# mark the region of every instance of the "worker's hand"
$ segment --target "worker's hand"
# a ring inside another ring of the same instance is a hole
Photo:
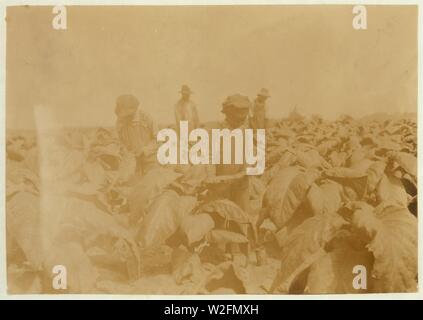
[[[239,173],[231,175],[213,176],[211,176],[207,177],[204,181],[204,183],[208,184],[219,183],[231,182],[235,180],[243,178],[245,175],[244,171]]]

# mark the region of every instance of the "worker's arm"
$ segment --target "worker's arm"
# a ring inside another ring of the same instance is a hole
[[[207,184],[223,183],[228,182],[232,182],[232,181],[240,179],[246,176],[245,170],[235,174],[230,175],[210,176],[207,178],[206,178],[204,182]]]

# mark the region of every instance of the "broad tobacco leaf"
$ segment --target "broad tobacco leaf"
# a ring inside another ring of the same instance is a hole
[[[11,160],[7,160],[6,163],[6,179],[14,183],[18,184],[26,180],[34,184],[34,186],[37,186],[39,182],[38,183],[39,178],[38,178],[37,174],[32,171],[25,166],[18,162]]]
[[[415,178],[417,177],[417,158],[413,155],[409,153],[403,152],[391,152],[390,155],[405,171]]]
[[[26,265],[21,266],[14,264],[8,262],[7,271],[7,290],[8,294],[38,294],[43,293],[42,280],[40,274],[34,273],[32,269]]]
[[[347,223],[342,217],[336,214],[324,214],[312,217],[306,220],[292,231],[288,235],[281,243],[282,251],[281,262],[282,260],[281,268],[273,283],[270,291],[272,292],[278,289],[284,292],[288,292],[291,284],[298,275],[318,259],[325,254],[323,249],[325,244],[333,238],[337,230]]]
[[[184,175],[172,184],[173,187],[177,187],[182,194],[189,195],[196,195],[204,180],[209,176],[214,174],[212,165],[180,165],[176,167],[175,171]]]
[[[279,228],[283,227],[292,217],[295,212],[301,204],[305,199],[308,191],[310,187],[319,176],[319,171],[311,169],[303,173],[298,174],[290,183],[283,198],[279,212],[273,212],[272,219]]]
[[[109,143],[111,144],[104,145],[100,145],[93,147],[92,152],[97,156],[101,156],[105,155],[119,158],[121,150],[119,145],[115,143]]]
[[[204,277],[204,273],[200,259],[198,254],[189,252],[185,247],[182,246],[174,249],[172,253],[171,267],[172,269],[172,275],[174,278],[176,283],[179,285],[190,280],[190,282],[200,282]]]
[[[360,163],[364,160],[365,160],[366,155],[366,151],[362,147],[358,147],[350,152],[350,154],[346,162],[346,164],[349,168],[350,167],[360,166]]]
[[[99,191],[98,191],[101,186],[97,184],[89,182],[85,182],[80,184],[72,183],[67,183],[63,188],[67,191],[73,194],[78,195],[89,195],[93,196],[99,194]],[[58,187],[57,190],[59,189]]]
[[[367,173],[368,177],[367,182],[367,191],[369,192],[373,192],[376,188],[379,182],[382,178],[384,174],[384,171],[386,167],[386,163],[383,161],[376,161],[368,168]]]
[[[43,218],[43,231],[50,236],[44,240],[49,242],[52,247],[59,241],[65,242],[69,240],[87,243],[101,235],[106,235],[111,237],[124,239],[135,246],[131,232],[122,226],[109,214],[99,209],[91,202],[72,197],[43,195],[41,198],[41,206]]]
[[[249,277],[243,272],[245,268],[240,268],[238,264],[228,261],[226,261],[212,268],[212,269],[207,278],[207,282],[205,286],[206,292],[204,293],[213,294],[244,294],[248,292],[246,292],[245,281]]]
[[[177,231],[185,217],[189,215],[193,209],[197,201],[195,197],[187,196],[179,196],[175,191],[168,190],[154,200],[149,209],[147,214],[142,222],[141,227],[138,233],[138,236],[142,244],[147,247],[154,245],[158,245],[162,244],[172,235]]]
[[[287,138],[293,137],[295,136],[295,132],[292,129],[288,128],[277,128],[279,129],[275,130],[274,135],[275,138],[280,138],[278,137]]]
[[[83,171],[89,182],[99,187],[103,185],[106,181],[106,174],[104,169],[100,163],[95,160],[91,162],[87,161],[86,161],[83,166]]]
[[[106,212],[98,208],[91,202],[72,197],[66,197],[45,195],[41,197],[41,209],[43,219],[42,230],[44,247],[44,253],[47,258],[53,256],[62,254],[59,251],[63,250],[63,246],[73,242],[80,245],[85,248],[95,245],[99,245],[99,239],[107,239],[107,242],[113,242],[121,245],[115,248],[118,251],[125,247],[124,252],[117,252],[120,257],[124,257],[124,262],[133,264],[132,275],[136,278],[139,274],[139,266],[140,260],[139,251],[132,231],[120,225],[114,217]]]
[[[345,164],[347,156],[346,152],[340,152],[333,150],[329,155],[328,159],[331,164],[335,167],[341,167]]]
[[[366,158],[365,158],[353,163],[349,168],[357,171],[358,172],[362,172],[363,174],[368,172],[369,168],[373,165],[374,161]]]
[[[187,237],[189,244],[199,241],[211,230],[213,229],[215,225],[214,221],[209,214],[203,213],[191,215],[185,217],[181,224],[181,228]]]
[[[59,155],[55,166],[53,161],[52,163],[46,159],[41,158],[41,171],[43,179],[50,179],[54,181],[58,179],[66,178],[74,174],[79,171],[82,167],[84,163],[85,159],[85,155],[80,151],[74,150],[69,151],[64,151]]]
[[[281,205],[282,200],[285,193],[288,188],[290,182],[301,172],[299,167],[281,167],[271,178],[271,180],[265,192],[263,201],[265,206],[269,208],[271,211],[276,210],[277,212],[277,207]]]
[[[384,174],[379,183],[377,190],[377,198],[379,203],[388,202],[394,203],[401,207],[407,207],[408,203],[408,198],[407,193],[400,179],[393,176]]]
[[[370,206],[366,205],[362,205],[355,210],[353,217],[353,224],[366,232],[370,239],[368,246],[369,251],[373,253],[375,260],[373,271],[373,277],[375,278],[373,292],[412,292],[416,291],[417,263],[417,219],[409,212],[407,208],[402,208],[395,206],[380,206],[375,210]]]
[[[39,180],[37,175],[27,168],[20,163],[12,160],[6,160],[6,196],[9,198],[18,192],[28,192],[32,193],[37,194],[39,190]]]
[[[16,161],[21,161],[25,159],[26,154],[26,150],[24,147],[24,141],[20,140],[15,140],[11,142],[9,141],[6,148],[7,155],[9,159]]]
[[[312,209],[314,215],[337,212],[340,208],[342,204],[342,193],[343,189],[341,185],[333,181],[328,180],[319,186],[316,184],[312,184],[307,195],[307,200],[309,204]]]
[[[187,170],[185,170],[183,177],[180,179],[184,182],[191,182],[194,184],[198,184],[208,177],[212,168],[210,168],[210,165],[190,165]]]
[[[344,186],[344,190],[345,192],[348,188],[354,192],[357,199],[361,199],[366,192],[367,181],[368,177],[366,171],[367,170],[342,167],[333,168],[325,171],[325,175],[330,179]]]
[[[402,145],[398,143],[393,141],[387,136],[377,137],[377,147],[380,149],[385,149],[388,151],[392,150],[397,151],[401,150]]]
[[[220,200],[215,200],[208,203],[202,206],[201,210],[208,213],[213,213],[217,214],[226,220],[234,221],[238,223],[245,224],[250,223],[250,219],[247,213],[243,210],[235,203],[227,199],[218,199]]]
[[[207,236],[207,240],[211,243],[225,244],[232,243],[236,243],[240,244],[249,242],[249,240],[242,234],[230,231],[224,230],[211,230]]]
[[[24,253],[27,260],[34,269],[37,269],[41,267],[43,262],[43,246],[41,234],[41,220],[38,197],[28,192],[18,192],[11,200],[7,202],[6,211],[7,225],[7,238],[11,237],[16,241]]]
[[[289,150],[284,149],[286,150],[282,155],[278,161],[277,164],[279,167],[280,168],[284,168],[292,165],[296,160],[296,154]]]
[[[337,179],[335,178],[342,179],[350,179],[363,177],[366,173],[366,170],[362,170],[362,168],[358,168],[340,167],[335,167],[325,171],[325,174],[332,179]]]
[[[259,200],[261,201],[264,195],[264,193],[266,189],[266,187],[262,181],[258,178],[253,176],[249,181],[250,181],[250,198],[253,199]]]
[[[51,282],[54,274],[50,273],[54,266],[61,265],[66,266],[67,276],[67,289],[69,293],[96,293],[95,283],[99,275],[80,244],[73,242],[68,243],[62,243],[54,247],[54,250],[50,250],[47,252],[44,264],[47,275],[51,278]]]
[[[325,162],[320,155],[316,150],[313,150],[303,151],[300,150],[296,152],[297,157],[297,161],[302,167],[307,168],[317,168],[321,167],[324,162]]]
[[[267,146],[268,150],[266,154],[266,162],[268,166],[272,165],[280,160],[288,146],[286,141],[282,137],[281,140],[281,144],[276,146],[271,146],[269,143]],[[278,141],[276,141],[275,144],[278,144]]]
[[[38,173],[39,171],[39,156],[38,149],[37,147],[33,147],[27,151],[25,158],[23,161],[24,166],[30,170],[31,172]]]
[[[329,151],[334,149],[339,143],[339,141],[335,139],[325,139],[319,144],[318,149],[320,154],[325,156]],[[345,158],[335,158],[342,161],[341,162],[337,162],[336,166],[341,165],[342,165],[345,160]],[[338,153],[336,151],[332,151],[331,153],[332,157],[338,157]]]
[[[311,185],[318,176],[318,172],[312,169],[303,173],[299,167],[287,167],[280,170],[272,180],[266,190],[263,201],[264,207],[267,207],[269,215],[274,223],[280,228],[284,226],[287,221],[291,218],[295,211],[303,201],[305,199],[307,192]]]
[[[96,208],[94,204],[71,197],[44,195],[39,199],[30,194],[22,193],[15,196],[8,204],[8,221],[7,225],[9,233],[13,236],[24,252],[28,260],[34,268],[43,266],[50,276],[53,265],[65,265],[68,270],[68,282],[70,292],[92,292],[95,280],[97,276],[88,256],[83,249],[91,244],[99,235],[108,236],[114,239],[124,239],[131,247],[133,256],[139,261],[137,246],[130,232],[118,224],[112,216]]]
[[[357,264],[365,267],[367,271],[368,281],[372,269],[373,257],[367,250],[357,250],[347,245],[343,245],[324,255],[310,267],[310,271],[308,275],[305,293],[314,294],[364,293],[366,293],[369,285],[367,283],[367,289],[355,289],[353,286],[353,278],[358,275],[353,273],[353,269]]]
[[[132,217],[135,222],[144,214],[147,207],[150,203],[152,199],[161,194],[164,188],[181,176],[181,174],[173,171],[174,170],[158,167],[160,168],[155,168],[146,173],[134,187],[132,193],[128,197],[129,204]]]

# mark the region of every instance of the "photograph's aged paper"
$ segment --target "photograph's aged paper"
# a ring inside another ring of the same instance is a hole
[[[106,6],[58,6],[12,5],[6,7],[5,90],[6,106],[5,199],[7,294],[130,294],[136,295],[329,294],[410,293],[418,291],[417,145],[418,9],[416,5],[352,5]]]

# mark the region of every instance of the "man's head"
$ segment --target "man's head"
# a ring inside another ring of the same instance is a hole
[[[268,90],[266,88],[262,88],[257,95],[257,100],[261,102],[265,102],[270,96]]]
[[[222,113],[224,113],[226,117],[226,121],[228,122],[231,127],[235,128],[239,127],[244,124],[249,113],[251,107],[251,103],[248,97],[237,94],[228,96],[224,103],[222,104],[223,108],[222,109]]]
[[[138,108],[139,104],[139,103],[138,99],[134,96],[130,94],[123,94],[125,95],[120,95],[116,100],[115,114],[116,114],[118,118],[125,119],[129,119],[134,117]]]
[[[181,88],[180,92],[182,97],[182,99],[187,100],[189,100],[190,96],[192,92],[188,86],[187,85],[183,85]]]

